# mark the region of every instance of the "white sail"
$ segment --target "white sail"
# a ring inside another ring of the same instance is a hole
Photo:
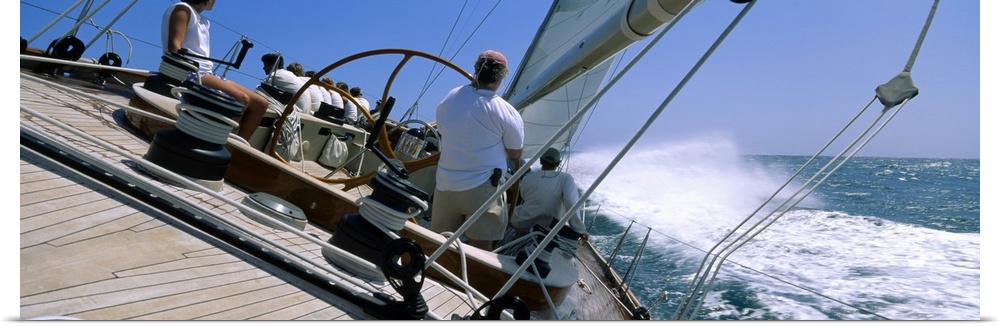
[[[538,151],[542,151],[541,146],[545,144],[580,110],[594,97],[598,89],[602,85],[613,60],[607,60],[596,68],[589,70],[584,74],[574,79],[569,83],[520,110],[522,114],[525,129],[524,156],[529,157]],[[551,147],[558,149],[564,149],[570,142],[578,127],[579,123],[558,137]]]
[[[657,29],[674,18],[692,0],[639,0],[627,1],[556,0],[524,58],[523,63],[515,73],[504,97],[520,111],[525,125],[525,157],[533,155],[595,95],[608,73],[613,57],[627,47],[653,33]],[[572,126],[567,133],[559,136],[553,147],[562,149],[567,146],[577,126]]]

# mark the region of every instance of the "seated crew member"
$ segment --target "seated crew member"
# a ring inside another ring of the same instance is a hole
[[[323,103],[332,104],[331,96],[328,90],[322,87],[321,84],[315,84],[313,87],[317,88],[320,92],[322,98],[321,101]],[[305,77],[310,78],[314,77],[316,72],[314,71],[306,71],[304,74]],[[321,78],[318,82],[323,83]]]
[[[279,55],[275,53],[268,53],[261,57],[264,72],[268,75],[263,82],[289,94],[294,95],[304,84],[304,82],[288,70],[283,69],[283,58]],[[311,96],[308,92],[302,94],[296,101],[295,105],[300,112],[306,112],[311,106]]]
[[[350,88],[350,93],[354,98],[358,100],[359,104],[366,110],[372,110],[368,101],[368,100],[363,97],[363,93],[361,92],[361,88],[357,86]],[[360,121],[364,118],[361,110],[357,108],[357,120]]]
[[[309,95],[310,100],[310,104],[306,111],[311,114],[318,110],[323,99],[320,87],[318,84],[313,84],[308,87],[306,91]],[[302,65],[296,62],[292,62],[285,68],[291,72],[302,81],[303,86],[311,78],[306,76]]]
[[[328,76],[324,76],[321,80],[328,88],[324,88],[323,92],[324,91],[329,93],[330,97],[330,104],[337,109],[344,110],[344,101],[340,94],[333,90],[335,86],[334,82],[332,78]],[[342,116],[336,118],[343,118]]]
[[[541,171],[525,174],[519,184],[519,191],[523,202],[515,208],[510,222],[511,226],[517,231],[519,236],[527,234],[535,224],[548,227],[557,221],[567,209],[571,208],[580,198],[578,188],[572,175],[556,170],[561,163],[560,151],[550,148],[545,151],[540,159]],[[572,230],[582,235],[583,240],[589,236],[586,230],[583,220],[578,211],[573,211],[567,224]]]
[[[350,100],[345,97],[343,101],[345,112],[344,120],[348,123],[354,125],[357,121],[358,117],[358,113],[357,106]],[[348,93],[349,93],[349,86],[344,82],[337,82],[336,87]]]

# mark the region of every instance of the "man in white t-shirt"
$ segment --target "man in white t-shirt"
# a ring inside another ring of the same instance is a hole
[[[203,57],[211,58],[210,45],[210,33],[211,21],[203,16],[203,12],[213,10],[215,0],[183,0],[170,5],[164,13],[161,23],[161,44],[164,54],[177,54],[181,52],[185,52]],[[218,90],[232,97],[245,106],[243,113],[240,118],[237,134],[245,140],[249,140],[257,129],[268,107],[268,102],[264,97],[236,82],[215,75],[212,71],[214,64],[208,60],[188,57],[198,62],[199,83],[206,87]]]
[[[508,71],[506,58],[498,51],[488,50],[481,53],[475,63],[475,82],[452,89],[438,105],[436,114],[437,128],[441,135],[440,150],[432,208],[431,229],[436,232],[455,231],[497,191],[510,159],[517,170],[523,152],[524,130],[522,118],[515,108],[496,93]],[[508,223],[505,201],[502,196],[490,204],[489,208],[465,232],[469,244],[487,251],[493,250],[494,242],[502,238]]]

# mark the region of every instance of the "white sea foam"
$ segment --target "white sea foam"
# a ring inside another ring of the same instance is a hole
[[[820,201],[808,199],[799,206],[816,209],[791,211],[728,258],[722,277],[743,280],[769,310],[783,319],[825,320],[842,305],[825,297],[869,309],[886,318],[908,320],[958,320],[979,319],[980,279],[980,234],[951,233],[869,217],[824,210]],[[784,182],[789,172],[769,171],[766,167],[751,165],[724,139],[658,146],[654,149],[636,149],[618,165],[590,198],[608,216],[620,216],[623,224],[633,219],[670,237],[651,239],[651,251],[674,251],[681,249],[671,237],[706,251],[752,212]],[[569,170],[585,191],[618,150],[590,150],[573,155]],[[697,265],[705,253],[686,248],[691,264]],[[872,319],[869,315],[840,313],[839,319]],[[720,307],[718,296],[712,296],[706,304]],[[809,290],[792,287],[789,282]],[[791,191],[799,185],[789,185]]]

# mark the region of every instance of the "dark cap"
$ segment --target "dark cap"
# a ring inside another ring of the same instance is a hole
[[[499,52],[494,50],[485,50],[478,56],[477,60],[477,64],[484,59],[488,59],[499,64],[505,68],[507,68],[507,60],[505,56]]]
[[[540,159],[542,162],[553,163],[561,163],[561,154],[557,149],[553,148],[548,148],[543,154]]]

